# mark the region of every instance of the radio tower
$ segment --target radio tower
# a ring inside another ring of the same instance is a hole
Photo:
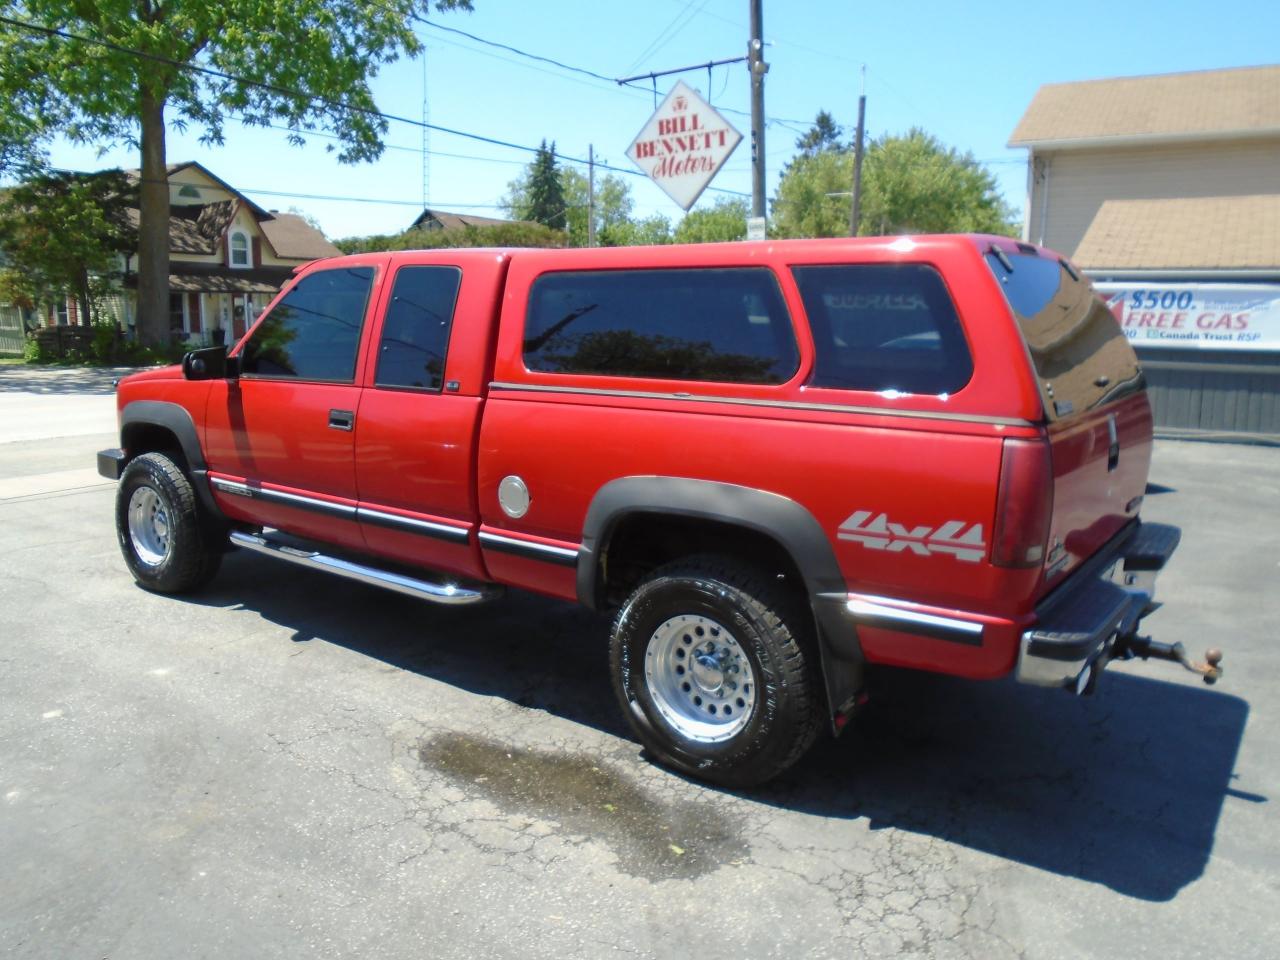
[[[421,193],[422,206],[424,210],[428,207],[430,172],[429,168],[430,162],[429,158],[430,132],[428,125],[430,117],[429,110],[427,56],[426,40],[424,35],[421,57],[422,61],[422,112],[421,147],[422,154]]]

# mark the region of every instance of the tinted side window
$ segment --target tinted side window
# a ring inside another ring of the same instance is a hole
[[[303,278],[259,323],[242,352],[241,373],[258,376],[348,382],[353,380],[360,335],[374,273],[373,267],[350,267],[313,272]]]
[[[811,386],[924,394],[954,393],[968,382],[973,373],[972,360],[954,305],[937,271],[925,265],[906,264],[900,265],[842,265],[797,267],[793,269],[815,340],[816,360]]]
[[[400,269],[396,275],[382,333],[376,377],[377,386],[419,388],[437,391],[441,389],[450,328],[462,272],[456,267],[430,266],[408,266]]]
[[[799,354],[791,321],[774,275],[765,268],[600,271],[545,274],[533,284],[525,330],[524,358],[527,368],[537,371],[652,378],[769,384],[786,381],[799,368]]]

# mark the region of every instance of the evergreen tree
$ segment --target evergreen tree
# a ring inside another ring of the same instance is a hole
[[[802,136],[796,140],[796,148],[805,156],[812,156],[822,151],[842,149],[839,141],[840,129],[829,112],[821,109],[816,116],[814,125]]]
[[[520,218],[543,224],[553,230],[563,230],[566,225],[566,200],[563,186],[556,163],[554,140],[549,148],[544,138],[530,168],[527,198],[527,207]]]

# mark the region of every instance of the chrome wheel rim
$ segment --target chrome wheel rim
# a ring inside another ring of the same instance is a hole
[[[144,486],[135,490],[131,496],[128,508],[128,526],[131,542],[135,553],[141,562],[149,566],[158,566],[167,557],[170,547],[170,525],[165,505],[154,489]]]
[[[658,713],[680,736],[702,743],[722,742],[736,736],[749,723],[756,701],[756,683],[750,663],[737,639],[720,623],[700,615],[682,615],[665,620],[651,635],[645,655],[645,676],[647,692]]]

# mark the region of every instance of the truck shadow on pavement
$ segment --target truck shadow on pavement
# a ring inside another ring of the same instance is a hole
[[[824,737],[796,767],[771,784],[737,794],[744,800],[831,819],[866,820],[872,829],[897,828],[1106,887],[1140,900],[1167,901],[1202,875],[1208,861],[1224,800],[1263,803],[1268,799],[1232,789],[1234,766],[1250,708],[1238,696],[1186,683],[1166,664],[1148,665],[1152,679],[1109,670],[1094,697],[1081,699],[1008,681],[980,682],[885,668],[872,674],[872,703],[838,741]],[[441,608],[304,570],[280,579],[272,560],[232,553],[212,586],[193,600],[215,607],[241,606],[294,631],[293,641],[331,643],[437,681],[559,716],[629,740],[630,733],[613,700],[607,665],[607,620],[580,608],[518,592],[484,608]]]
[[[1230,795],[1244,802],[1266,802],[1266,798],[1231,790],[1235,764],[1249,710],[1247,702],[1229,694],[1167,679],[1169,665],[1149,665],[1153,679],[1109,670],[1092,698],[1075,698],[1056,691],[1022,686],[1010,680],[981,682],[888,669],[873,674],[872,705],[841,740],[822,742],[785,777],[763,788],[757,799],[821,817],[866,817],[872,829],[890,827],[924,834],[1052,872],[1101,884],[1125,895],[1149,901],[1167,901],[1202,875],[1211,853],[1224,799]]]

